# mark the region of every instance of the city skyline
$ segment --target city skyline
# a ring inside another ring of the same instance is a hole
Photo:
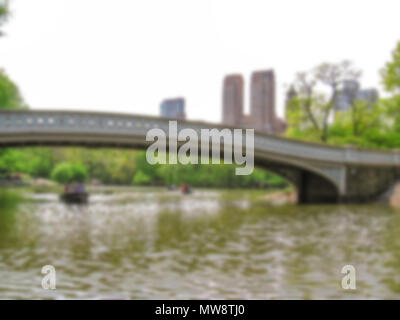
[[[145,4],[117,0],[111,9],[108,1],[40,0],[35,1],[17,0],[12,2],[13,15],[4,29],[6,36],[0,39],[1,66],[18,85],[27,103],[34,109],[80,109],[158,115],[160,101],[165,97],[184,96],[188,106],[187,119],[220,122],[221,80],[229,73],[243,73],[245,85],[244,112],[249,113],[250,108],[248,88],[252,70],[274,69],[276,76],[276,114],[282,118],[286,91],[296,72],[310,69],[321,62],[337,62],[347,58],[363,71],[362,87],[375,87],[381,90],[379,71],[389,59],[397,40],[396,13],[400,7],[397,1],[387,1],[383,7],[380,1],[362,2],[364,15],[355,16],[351,13],[358,9],[361,2],[338,1],[330,7],[330,15],[325,14],[326,5],[315,1],[298,2],[286,0],[278,3],[255,1],[226,1],[197,3],[176,0],[165,3],[153,0]],[[313,7],[312,12],[299,9],[309,5]],[[369,24],[371,15],[376,16],[377,23]],[[74,16],[74,22],[70,21],[69,16]]]
[[[233,126],[253,129],[270,134],[282,134],[286,128],[286,123],[276,115],[276,92],[275,75],[274,70],[259,70],[252,73],[249,92],[250,100],[250,112],[245,112],[244,107],[244,97],[245,93],[244,86],[244,81],[241,74],[237,74],[227,75],[224,79],[223,83],[222,104],[222,123]]]

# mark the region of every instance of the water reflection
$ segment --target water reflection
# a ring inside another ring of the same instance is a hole
[[[56,194],[34,194],[11,211],[11,215],[0,212],[0,298],[182,298],[228,299],[311,298],[397,298],[400,290],[400,238],[399,234],[400,214],[384,206],[272,206],[258,200],[257,192],[237,192],[199,191],[189,196],[161,190],[123,189],[97,189],[88,206],[69,206],[59,203]],[[46,264],[55,265],[57,272],[57,291],[41,290],[41,267]],[[342,290],[340,285],[342,277],[341,268],[346,264],[355,265],[357,272],[357,290],[352,292]]]

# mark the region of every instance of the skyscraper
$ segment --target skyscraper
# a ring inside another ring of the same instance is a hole
[[[244,97],[243,94],[244,84],[243,77],[240,75],[229,75],[225,77],[223,85],[223,123],[233,126],[238,126],[241,122],[243,114],[243,101]]]
[[[360,89],[360,85],[358,81],[354,80],[347,80],[343,82],[343,89],[340,91],[335,100],[335,107],[337,111],[345,111],[349,109],[354,100],[355,100]]]
[[[251,79],[251,95],[250,114],[253,120],[254,125],[254,129],[270,133],[275,133],[275,124],[276,120],[275,109],[275,78],[274,73],[271,69],[266,71],[261,71],[253,72]]]
[[[258,131],[265,132],[271,134],[280,134],[286,130],[286,122],[276,117],[275,110],[275,76],[271,69],[266,71],[258,71],[253,73],[251,79],[250,111],[250,115],[245,115],[243,110],[244,86],[243,76],[239,75],[229,75],[225,77],[223,85],[223,105],[222,122],[227,125],[245,128],[252,128]]]
[[[174,98],[172,99],[167,99],[163,100],[160,106],[160,112],[162,117],[177,119],[178,119],[182,120],[186,118],[185,109],[185,102],[184,98]]]
[[[335,100],[335,111],[348,111],[351,107],[354,101],[365,101],[369,107],[378,100],[379,96],[378,92],[375,88],[367,89],[361,89],[358,81],[354,80],[348,80],[344,81],[342,90],[340,91]]]

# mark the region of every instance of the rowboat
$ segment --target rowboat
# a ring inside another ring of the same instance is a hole
[[[60,195],[60,198],[63,202],[68,203],[80,204],[84,204],[88,202],[89,194],[87,193],[64,193]]]

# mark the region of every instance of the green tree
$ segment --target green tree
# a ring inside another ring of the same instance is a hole
[[[86,180],[87,178],[87,172],[84,166],[80,164],[76,164],[65,162],[61,163],[59,163],[53,170],[51,176],[52,179],[60,183],[77,182],[82,182]]]
[[[15,83],[8,77],[4,71],[0,69],[0,109],[12,109],[25,108],[23,100],[19,90]]]
[[[394,121],[392,121],[393,129],[400,132],[400,40],[392,53],[392,57],[391,61],[387,62],[385,66],[381,72],[382,78],[382,82],[386,91],[392,94],[391,97],[383,100],[383,103],[387,110],[388,117]]]
[[[24,107],[23,100],[20,93],[18,88],[9,78],[4,71],[0,69],[0,109],[16,109]],[[2,148],[4,149],[0,149],[0,170],[4,172],[10,171],[11,167],[8,167],[7,164],[14,165],[16,159],[15,157],[16,153],[11,150]],[[14,161],[9,160],[14,158]]]
[[[335,64],[325,63],[321,64],[309,72],[304,72],[298,73],[292,86],[297,94],[287,103],[287,115],[289,126],[288,135],[296,137],[300,134],[308,139],[324,141],[325,143],[328,139],[329,128],[335,107],[335,102],[338,95],[344,82],[350,80],[357,80],[361,74],[360,71],[354,68],[350,61],[345,61]]]
[[[24,171],[35,177],[49,178],[51,174],[54,164],[54,159],[52,149],[48,148],[40,147],[42,148],[31,148],[23,150],[29,160],[24,163],[29,167]]]
[[[148,177],[152,183],[156,185],[161,183],[160,182],[160,178],[158,174],[159,172],[158,167],[159,169],[159,165],[150,165],[146,158],[146,151],[142,151],[137,153],[136,154],[133,160],[134,161],[136,166],[134,174],[136,175],[137,172],[141,171],[144,175]]]
[[[141,171],[139,171],[141,170],[137,171],[133,178],[132,183],[134,185],[149,185],[152,183],[151,178]]]
[[[392,61],[387,62],[385,66],[381,72],[385,89],[389,92],[400,95],[400,40],[392,53]]]
[[[383,109],[379,103],[374,103],[372,104],[366,101],[354,100],[350,105],[349,110],[337,112],[335,116],[335,122],[333,126],[337,126],[339,124],[342,130],[355,137],[359,137],[363,136],[366,132],[371,130],[380,129],[382,125],[384,113]],[[347,127],[351,130],[343,129]]]

